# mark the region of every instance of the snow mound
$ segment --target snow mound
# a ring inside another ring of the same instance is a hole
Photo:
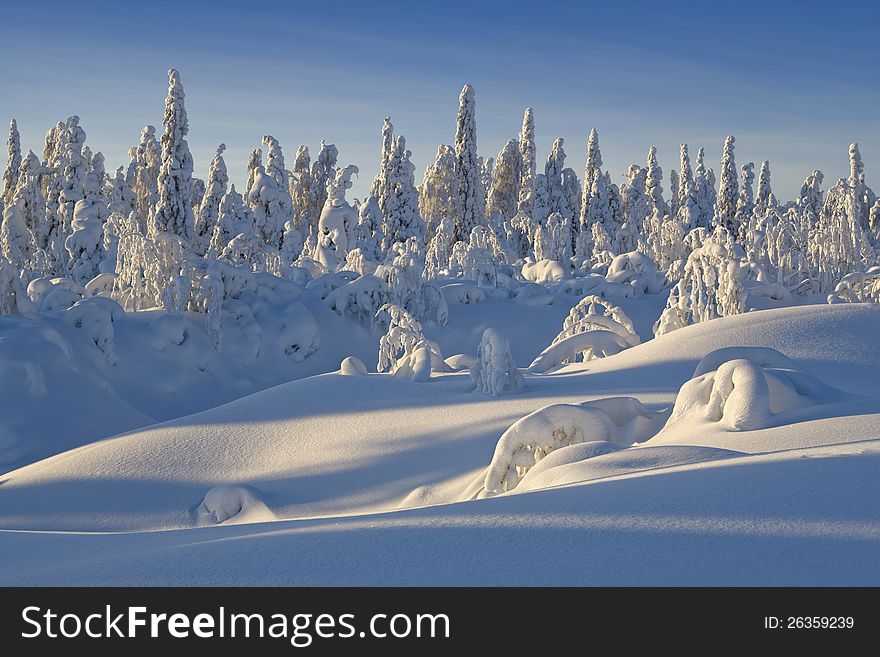
[[[494,495],[514,489],[530,469],[552,452],[560,448],[587,442],[604,441],[620,446],[628,446],[645,440],[656,432],[666,415],[652,412],[634,398],[609,398],[580,404],[555,404],[547,406],[527,415],[514,423],[499,439],[491,462],[485,474],[484,485],[485,494]]]
[[[368,373],[365,364],[359,358],[352,356],[348,356],[341,361],[340,368],[340,373],[347,376],[364,376]]]
[[[813,414],[818,413],[827,414],[816,407],[853,400],[857,397],[824,384],[778,351],[768,348],[734,347],[711,352],[700,361],[691,380],[685,383],[678,394],[672,414],[662,433],[674,432],[682,426],[716,424],[727,431],[745,431],[772,427],[798,420],[797,411],[809,410]]]
[[[518,486],[519,490],[532,489],[528,485],[543,473],[557,468],[621,450],[623,448],[608,441],[599,440],[585,442],[562,447],[553,451],[538,462],[524,475]]]
[[[244,485],[229,485],[214,486],[205,495],[202,501],[195,510],[196,523],[200,526],[222,524],[234,524],[260,522],[274,520],[275,516],[261,500],[259,491],[252,486]]]
[[[608,443],[592,442],[559,449],[526,474],[516,489],[516,494],[562,486],[606,480],[610,478],[639,476],[652,473],[667,472],[669,468],[695,465],[744,456],[741,452],[709,447],[683,445],[678,446],[635,447],[627,449],[616,448]]]

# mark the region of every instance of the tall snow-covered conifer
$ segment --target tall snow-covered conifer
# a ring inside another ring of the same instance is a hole
[[[734,152],[736,139],[732,136],[728,136],[725,140],[721,163],[721,176],[716,204],[715,219],[716,223],[726,228],[733,234],[737,234],[736,217],[736,210],[739,197],[737,175]]]
[[[188,121],[184,101],[184,92],[179,74],[174,68],[168,71],[169,86],[163,123],[162,150],[162,160],[158,178],[159,198],[153,214],[152,229],[154,234],[169,233],[177,235],[188,242],[192,239],[194,217],[191,202],[191,191],[193,162],[185,136],[188,132]]]
[[[456,171],[456,156],[455,151],[450,145],[439,145],[434,162],[426,168],[419,194],[419,213],[426,223],[427,235],[432,237],[440,223],[445,219],[453,221],[461,215],[461,198],[458,188],[458,179]]]
[[[19,175],[19,170],[21,166],[22,158],[19,133],[16,120],[12,119],[10,122],[9,133],[7,141],[7,162],[3,177],[3,189],[2,200],[5,205],[9,205],[11,203]]]
[[[517,212],[519,186],[522,174],[522,157],[517,140],[509,139],[499,153],[495,161],[492,183],[487,200],[487,215],[491,216],[497,213],[505,222],[513,219]]]
[[[209,167],[205,193],[198,208],[195,222],[194,235],[194,247],[199,255],[203,255],[207,252],[219,218],[220,203],[227,191],[228,181],[228,175],[223,153],[226,148],[225,144],[220,144]]]
[[[518,142],[522,163],[518,202],[518,212],[531,219],[534,193],[534,180],[536,173],[536,153],[534,116],[532,107],[527,107],[524,112],[524,116]]]
[[[469,84],[465,84],[459,97],[459,108],[456,120],[455,149],[456,153],[459,195],[461,199],[461,216],[457,219],[455,236],[457,240],[467,241],[473,228],[484,223],[484,209],[481,205],[481,196],[479,191],[481,183],[481,170],[478,162],[474,88]]]

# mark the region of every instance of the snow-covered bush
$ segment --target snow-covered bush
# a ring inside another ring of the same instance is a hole
[[[423,336],[421,324],[402,308],[393,304],[385,304],[379,311],[378,322],[387,325],[386,333],[380,338],[377,371],[387,372],[399,378],[422,382],[429,380],[432,371],[451,371],[446,365],[437,345]]]
[[[523,387],[523,377],[517,368],[511,356],[508,341],[495,328],[487,328],[482,335],[477,354],[477,361],[470,370],[471,377],[477,390],[481,392],[495,396],[505,392],[513,392]]]
[[[880,303],[880,266],[875,266],[864,272],[853,272],[843,277],[828,298],[829,303],[848,302],[854,303],[867,302]]]
[[[341,286],[329,293],[325,299],[327,306],[337,314],[342,317],[356,321],[361,324],[372,326],[379,310],[389,302],[390,296],[387,286],[382,279],[372,275],[362,275],[356,279]]]
[[[517,420],[499,439],[491,462],[486,471],[484,482],[484,494],[495,495],[514,489],[530,469],[552,452],[560,448],[587,442],[604,441],[620,446],[628,446],[646,439],[655,433],[662,415],[647,410],[636,398],[609,398],[581,404],[556,404],[544,407]]]
[[[583,298],[570,312],[564,322],[562,330],[554,339],[550,346],[535,358],[528,370],[537,373],[544,373],[564,364],[612,355],[640,343],[632,323],[623,310],[598,296],[590,295]]]
[[[607,282],[612,283],[625,284],[631,286],[638,296],[646,294],[658,294],[663,287],[665,280],[664,275],[658,271],[656,264],[647,256],[637,251],[633,251],[615,256],[610,263],[605,277]]]

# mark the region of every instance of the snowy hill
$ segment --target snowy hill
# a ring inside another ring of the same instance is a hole
[[[873,339],[880,312],[875,305],[824,305],[756,312],[692,326],[605,359],[569,366],[553,374],[527,376],[523,392],[490,399],[473,391],[468,376],[449,373],[418,384],[380,375],[350,376],[327,374],[279,385],[213,409],[78,448],[13,471],[0,478],[0,554],[11,567],[1,582],[224,583],[407,583],[879,583],[880,571],[872,557],[880,540],[880,514],[872,490],[880,469],[880,402],[874,395],[880,381],[880,348]],[[845,396],[804,420],[753,431],[733,432],[710,426],[699,436],[668,435],[638,446],[534,470],[513,493],[488,500],[464,501],[468,485],[487,467],[497,439],[517,419],[546,405],[628,394],[656,410],[670,407],[702,356],[717,349],[744,344],[776,348]],[[246,514],[211,529],[198,509],[206,493],[217,485],[234,485],[216,498],[226,503],[246,488],[260,504],[240,503],[252,520],[282,519],[267,525],[232,526]],[[531,554],[567,554],[564,569],[521,569]],[[47,572],[43,551],[68,555]],[[778,554],[793,549],[806,557],[784,562]],[[378,554],[388,555],[394,573],[375,562]],[[81,531],[142,533],[82,536]],[[827,566],[811,572],[810,565],[824,558]],[[393,511],[402,505],[426,507],[419,510]],[[835,559],[845,545],[848,561]],[[423,567],[428,554],[435,569]]]

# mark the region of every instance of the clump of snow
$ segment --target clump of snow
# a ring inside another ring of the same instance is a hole
[[[65,312],[65,319],[72,327],[85,329],[94,343],[105,356],[110,365],[115,365],[118,359],[113,347],[114,330],[113,322],[118,321],[124,317],[125,312],[119,304],[108,298],[98,296],[80,300]]]
[[[281,351],[295,362],[300,362],[318,350],[320,342],[318,328],[314,318],[301,302],[295,301],[286,307],[281,315],[281,329],[278,336],[278,344]]]
[[[445,363],[454,371],[460,371],[469,370],[476,364],[477,360],[475,356],[468,354],[455,354],[445,359]]]
[[[368,373],[365,364],[359,358],[352,356],[348,356],[341,361],[340,368],[340,374],[348,376],[364,376]]]
[[[502,393],[515,391],[523,387],[523,377],[517,368],[512,358],[508,341],[495,328],[487,328],[483,333],[478,349],[476,361],[470,370],[471,376],[477,390],[490,395],[496,396]]]
[[[536,262],[529,261],[524,264],[521,271],[523,277],[528,281],[543,285],[557,283],[564,280],[567,274],[566,266],[559,261],[547,259],[541,259]]]
[[[263,522],[275,519],[275,515],[271,512],[261,499],[259,491],[252,486],[227,484],[213,487],[205,495],[203,499],[194,512],[196,523],[200,526],[222,524],[233,524]]]
[[[560,448],[587,442],[604,441],[620,446],[628,446],[646,439],[655,433],[664,415],[649,411],[637,400],[630,398],[611,398],[580,404],[554,404],[530,413],[513,424],[499,439],[491,462],[485,474],[484,485],[485,494],[494,495],[514,489],[530,469],[552,452]]]

